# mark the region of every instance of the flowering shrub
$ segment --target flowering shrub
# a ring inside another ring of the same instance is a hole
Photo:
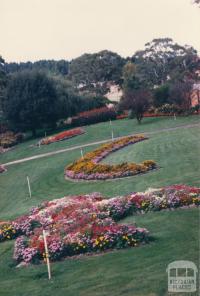
[[[103,164],[99,163],[100,161],[111,153],[131,144],[133,144],[144,140],[148,138],[141,135],[136,135],[138,136],[133,136],[125,137],[107,144],[102,145],[101,147],[97,149],[92,152],[87,153],[84,157],[78,160],[72,164],[66,167],[65,173],[66,177],[73,179],[98,180],[103,180],[108,179],[119,178],[138,174],[146,172],[155,168],[156,166],[155,162],[151,160],[146,160],[140,164],[132,163],[124,163],[117,165],[111,165]]]
[[[117,115],[116,119],[118,120],[128,118],[128,113],[127,112],[119,115]]]
[[[78,116],[72,117],[71,125],[74,126],[82,126],[97,123],[112,120],[116,119],[117,113],[116,115],[116,111],[112,108],[104,107],[96,109],[80,113]]]
[[[22,216],[16,219],[16,220],[12,222],[12,225],[15,229],[17,233],[22,234],[29,235],[31,234],[34,227],[34,220],[29,217],[30,216],[25,215],[23,216]]]
[[[183,185],[174,185],[156,189],[149,189],[144,192],[138,192],[109,199],[105,199],[101,194],[95,193],[87,195],[73,196],[68,196],[50,201],[43,202],[40,206],[32,208],[29,215],[20,217],[14,221],[0,224],[0,241],[14,238],[19,235],[15,243],[14,253],[13,257],[17,262],[34,263],[46,259],[42,230],[46,230],[49,254],[51,260],[58,260],[64,257],[87,253],[99,252],[112,249],[118,249],[137,246],[144,243],[148,242],[148,231],[144,228],[140,228],[133,225],[117,224],[117,221],[129,215],[151,211],[169,210],[181,207],[195,207],[200,205],[200,188],[191,187]]]
[[[0,135],[0,147],[4,148],[8,148],[13,146],[17,144],[22,141],[24,136],[22,135],[24,134],[20,133],[14,134],[13,132],[9,131],[6,132],[1,134]]]
[[[8,222],[6,223],[1,223],[0,226],[0,242],[3,242],[1,241],[12,239],[16,237],[17,236],[17,232],[15,228],[14,229],[13,225]]]
[[[0,173],[2,173],[6,171],[6,168],[2,165],[0,165]]]
[[[17,225],[16,233],[21,234],[27,234],[17,238],[15,245],[13,258],[18,262],[34,263],[40,260],[46,259],[42,230],[45,229],[47,234],[47,241],[50,258],[52,260],[57,260],[63,257],[75,255],[88,252],[99,252],[107,249],[132,247],[148,241],[148,231],[143,228],[138,228],[133,225],[118,225],[110,216],[109,210],[104,208],[107,202],[98,192],[93,194],[81,196],[74,196],[66,197],[43,203],[38,207],[31,209],[30,214],[19,218],[10,224],[14,227]],[[21,230],[18,228],[21,224]],[[25,227],[26,224],[30,225]]]
[[[110,216],[116,221],[136,212],[138,213],[152,211],[159,211],[165,209],[174,209],[179,207],[192,206],[200,206],[200,188],[191,187],[184,185],[173,185],[157,189],[151,189],[151,188],[143,193],[133,193],[123,197],[109,199],[105,207],[110,212]]]
[[[174,104],[165,104],[163,105],[155,110],[157,111],[155,112],[160,113],[165,113],[163,114],[168,113],[166,114],[170,113],[168,114],[172,113],[171,114],[179,112],[178,113],[182,112],[181,111],[181,108],[178,106]]]
[[[86,131],[82,130],[84,129],[79,128],[75,129],[64,131],[53,136],[48,137],[44,138],[40,141],[40,144],[45,145],[60,141],[68,139],[75,136],[83,134]]]
[[[31,262],[35,263],[39,258],[37,249],[35,248],[28,247],[28,245],[27,241],[25,237],[22,236],[16,239],[15,246],[13,258],[17,261],[19,262],[22,261],[26,263],[30,263]]]

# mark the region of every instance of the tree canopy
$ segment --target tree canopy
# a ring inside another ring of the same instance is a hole
[[[17,72],[9,76],[9,78],[3,109],[6,117],[14,129],[25,130],[31,130],[34,137],[37,129],[43,128],[54,127],[58,120],[62,120],[81,112],[105,106],[108,101],[107,99],[101,96],[96,96],[79,94],[71,82],[59,76],[50,77],[44,72],[25,70],[27,71]]]
[[[5,70],[5,63],[4,59],[0,56],[0,112],[2,112],[2,106],[5,95],[6,86],[7,82],[7,76]]]
[[[167,84],[163,85],[162,85],[154,90],[153,93],[153,103],[155,107],[160,107],[165,104],[169,103],[169,85]]]
[[[35,62],[17,63],[6,63],[0,56],[0,111],[2,115],[2,109],[8,120],[17,128],[23,130],[32,130],[33,135],[38,128],[54,125],[58,119],[65,119],[82,111],[86,111],[95,108],[102,107],[109,103],[103,95],[107,92],[110,85],[114,83],[120,85],[123,90],[123,96],[119,107],[130,109],[140,123],[144,113],[147,109],[150,103],[155,107],[158,108],[165,104],[175,104],[182,105],[186,109],[189,105],[189,92],[191,92],[193,83],[196,83],[198,79],[198,72],[200,68],[200,60],[195,49],[189,45],[182,46],[176,43],[170,38],[159,38],[153,40],[145,45],[145,49],[138,51],[130,58],[125,59],[116,53],[106,50],[101,51],[93,54],[85,54],[69,62],[65,60],[56,61],[52,60],[43,60]]]
[[[4,110],[7,117],[10,122],[17,128],[24,130],[31,130],[34,136],[36,132],[36,129],[41,128],[45,126],[51,126],[55,125],[58,115],[56,111],[57,98],[56,94],[56,90],[53,81],[49,78],[45,74],[40,72],[35,72],[25,71],[20,73],[12,75],[9,80],[7,89],[7,93],[6,98],[4,104]]]
[[[152,86],[158,86],[163,84],[170,80],[177,79],[183,79],[183,77],[189,77],[195,74],[195,70],[199,69],[200,64],[197,52],[193,47],[187,46],[182,46],[176,43],[170,38],[161,38],[155,39],[145,45],[145,50],[137,51],[132,58],[132,60],[137,66],[138,72],[142,80],[148,82]]]
[[[123,58],[117,54],[107,50],[104,50],[97,53],[91,54],[85,54],[71,61],[69,68],[69,76],[76,85],[80,86],[85,87],[92,90],[100,85],[101,90],[106,82],[111,81],[118,83],[120,82],[122,74],[122,68],[125,62]]]
[[[191,106],[191,92],[193,83],[192,82],[188,80],[189,81],[175,81],[171,86],[170,84],[169,93],[169,100],[171,104],[174,104],[180,106],[184,112],[188,112]]]
[[[5,71],[8,73],[20,72],[26,70],[30,70],[41,71],[45,72],[49,74],[56,75],[61,75],[66,76],[68,73],[68,68],[69,62],[65,60],[61,60],[57,61],[53,60],[39,60],[41,61],[32,62],[28,61],[30,62],[12,63],[5,63]]]
[[[123,71],[123,94],[122,98],[120,102],[120,108],[124,109],[130,109],[132,114],[136,117],[138,123],[141,123],[142,118],[144,113],[148,108],[150,104],[151,94],[150,90],[142,82],[139,77],[137,72],[137,68],[133,63],[129,62],[124,66]]]

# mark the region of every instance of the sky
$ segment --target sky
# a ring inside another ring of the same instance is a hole
[[[17,62],[34,61],[44,59],[53,59],[57,60],[62,59],[70,60],[79,56],[84,53],[92,53],[107,49],[116,52],[124,57],[131,56],[138,50],[143,49],[145,44],[155,38],[169,37],[181,45],[187,44],[191,45],[200,52],[200,8],[196,5],[192,5],[192,0],[0,0],[0,55],[4,58],[6,62]]]

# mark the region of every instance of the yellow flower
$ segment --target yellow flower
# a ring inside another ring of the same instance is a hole
[[[99,244],[99,243],[97,239],[95,241],[96,246],[97,245]]]

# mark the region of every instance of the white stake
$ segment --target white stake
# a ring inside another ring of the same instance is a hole
[[[81,149],[81,154],[82,160],[84,158],[83,153],[82,147]]]
[[[110,118],[110,127],[112,124],[112,122]]]
[[[114,135],[112,130],[112,142],[114,139]]]
[[[50,281],[51,278],[51,271],[50,266],[49,255],[47,243],[45,230],[43,228],[43,235],[45,250],[45,256],[47,265],[48,273],[48,277]]]
[[[31,190],[29,177],[27,175],[27,180],[29,192],[30,199],[32,196]]]
[[[176,120],[176,116],[174,112],[174,120]]]
[[[39,149],[41,145],[41,144],[40,140],[39,143]]]

